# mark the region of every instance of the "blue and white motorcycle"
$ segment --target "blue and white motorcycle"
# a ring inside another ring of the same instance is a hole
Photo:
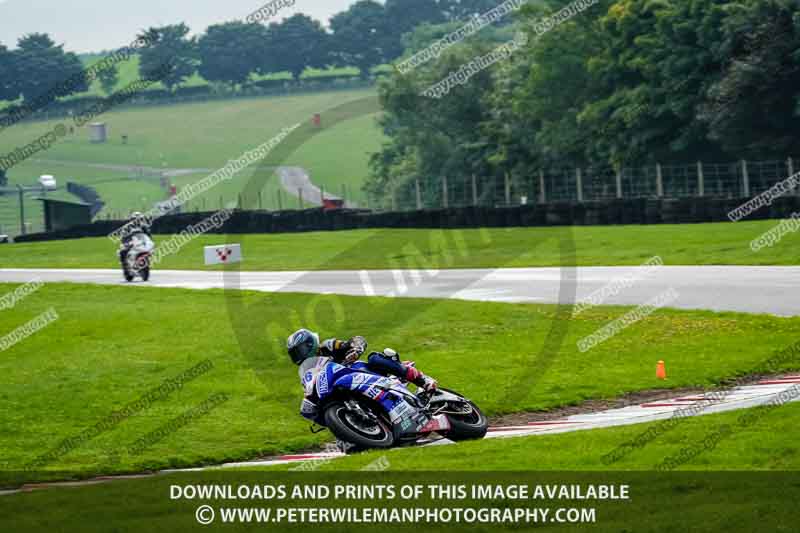
[[[386,377],[369,370],[366,364],[359,362],[346,366],[338,364],[326,357],[314,357],[303,362],[299,369],[301,381],[306,390],[300,414],[321,426],[328,428],[349,452],[372,448],[384,448],[413,444],[430,437],[433,432],[454,441],[484,438],[488,429],[488,419],[473,402],[453,391],[441,388],[431,393],[420,390],[413,394],[404,381],[394,377]]]

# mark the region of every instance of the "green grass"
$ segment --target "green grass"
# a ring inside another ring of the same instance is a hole
[[[623,443],[632,441],[660,423],[658,422],[559,434],[465,442],[458,445],[406,449],[394,452],[389,457],[390,469],[421,471],[568,471],[653,470],[666,458],[674,456],[727,426],[733,429],[729,437],[720,439],[712,449],[702,452],[678,468],[682,470],[740,471],[745,470],[800,470],[800,444],[796,438],[796,429],[800,423],[800,403],[789,403],[765,414],[756,424],[740,424],[740,417],[753,414],[751,409],[688,418],[646,445],[634,450],[617,462],[605,464],[601,458]],[[372,451],[321,464],[319,471],[357,471],[386,453],[378,451]],[[270,469],[287,470],[293,467],[280,465]]]
[[[202,103],[113,110],[98,118],[108,125],[109,139],[105,144],[90,144],[87,131],[78,129],[45,152],[38,152],[31,160],[22,162],[8,171],[10,183],[33,184],[40,174],[51,173],[64,183],[66,177],[78,183],[91,184],[103,178],[97,189],[108,206],[105,213],[125,213],[149,208],[164,197],[156,177],[131,183],[127,178],[132,172],[107,171],[86,167],[87,163],[190,169],[217,169],[251,149],[271,139],[283,129],[299,123],[307,124],[315,113],[374,94],[371,90],[317,93],[292,96],[230,100]],[[359,119],[331,127],[312,140],[313,148],[301,147],[296,154],[287,153],[286,164],[312,167],[313,172],[329,190],[340,190],[342,183],[358,193],[365,174],[368,153],[379,146],[380,134],[373,121]],[[278,209],[278,180],[269,169],[258,171],[253,164],[230,180],[199,196],[187,205],[188,209],[213,209],[236,200],[247,184],[259,172],[263,172],[262,204],[264,208]],[[54,127],[59,121],[20,123],[0,134],[0,155],[29,143]],[[199,171],[171,179],[179,189],[210,174]],[[248,206],[257,207],[256,190],[249,190]],[[16,215],[0,204],[0,219]],[[297,205],[283,192],[283,207]],[[39,225],[41,216],[37,213],[27,218]],[[128,144],[122,144],[121,135],[128,135]],[[108,177],[120,177],[117,183],[108,182]],[[47,161],[72,162],[72,166]]]
[[[308,170],[313,183],[324,187],[326,192],[340,197],[346,196],[349,201],[355,201],[364,207],[366,199],[361,188],[369,173],[368,161],[370,154],[379,152],[385,139],[376,126],[377,114],[373,114],[347,121],[325,131],[308,142],[292,155],[292,160],[302,162],[302,166]],[[347,186],[346,195],[341,186]]]
[[[307,448],[330,437],[326,434],[312,435],[297,411],[302,396],[295,369],[284,353],[286,335],[302,325],[319,330],[323,336],[366,335],[374,349],[393,346],[447,386],[466,394],[492,415],[576,404],[588,399],[611,398],[633,391],[665,387],[653,374],[656,359],[668,361],[670,378],[666,387],[710,386],[728,378],[755,370],[776,351],[797,342],[800,319],[712,312],[660,310],[585,354],[578,352],[576,342],[626,312],[626,308],[598,308],[586,311],[571,321],[556,314],[556,306],[501,304],[421,299],[388,299],[167,289],[49,284],[11,309],[0,312],[0,332],[10,332],[53,306],[60,318],[41,331],[1,353],[0,364],[3,386],[0,390],[0,443],[6,470],[17,469],[92,426],[165,381],[209,358],[215,365],[211,371],[47,464],[51,477],[62,471],[87,474],[133,471],[227,461]],[[125,450],[138,439],[217,393],[226,393],[231,400],[151,446],[140,455],[131,455]],[[559,346],[543,346],[551,329],[564,332]],[[800,369],[800,361],[788,361],[782,369]],[[3,285],[1,295],[15,286]]]
[[[171,105],[110,111],[99,118],[108,126],[109,142],[102,144],[89,143],[87,132],[81,130],[45,151],[38,153],[35,158],[90,162],[177,168],[219,168],[232,158],[241,156],[243,152],[269,140],[286,127],[310,121],[313,114],[345,102],[374,94],[373,90],[359,90],[202,103]],[[8,152],[19,146],[25,145],[52,128],[61,121],[19,123],[4,131],[0,137],[0,153]],[[121,144],[121,135],[129,135],[128,144]],[[12,177],[17,166],[7,172]],[[370,137],[374,132],[364,132],[365,136]]]
[[[601,451],[644,432],[650,424],[558,435],[471,442],[448,446],[365,453],[318,465],[317,471],[303,473],[281,472],[290,466],[174,474],[71,488],[55,488],[0,497],[0,524],[14,532],[49,531],[55,523],[61,531],[142,531],[157,526],[173,532],[196,531],[195,512],[200,505],[210,505],[217,511],[217,521],[206,530],[220,530],[219,508],[273,508],[301,507],[324,508],[451,508],[524,507],[549,508],[551,517],[559,506],[595,510],[595,523],[570,525],[546,523],[523,524],[427,524],[427,528],[436,531],[560,531],[569,530],[665,532],[702,531],[796,531],[797,471],[800,466],[800,447],[794,437],[800,420],[800,404],[789,404],[764,417],[758,424],[738,431],[687,466],[692,472],[661,473],[632,471],[651,469],[662,457],[698,442],[725,424],[734,426],[745,411],[704,416],[684,421],[675,431],[641,451],[638,457],[609,471],[597,464]],[[581,500],[474,498],[471,494],[472,486],[525,486],[532,495],[536,486],[588,485],[627,486],[628,500]],[[189,485],[256,486],[285,486],[286,499],[237,500],[170,498],[172,487]],[[398,495],[403,485],[421,485],[423,494],[419,499],[389,498],[294,498],[294,487],[326,486],[335,495],[336,485],[391,485]],[[415,531],[420,525],[356,524],[313,524],[316,531]],[[252,524],[224,525],[224,530],[249,531],[307,531],[309,523]],[[464,487],[466,499],[429,496],[430,487]],[[385,472],[359,471],[372,463],[388,467]]]
[[[527,267],[569,265],[571,260],[561,257],[558,240],[571,231],[575,252],[575,264],[585,266],[639,265],[658,254],[667,265],[796,265],[800,263],[798,248],[800,234],[788,234],[775,246],[753,253],[749,248],[749,242],[776,225],[778,221],[678,225],[612,226],[557,228],[516,228],[445,230],[412,230],[386,229],[288,234],[204,235],[187,244],[177,255],[166,257],[159,267],[173,269],[202,269],[202,246],[219,244],[225,240],[242,244],[245,260],[240,267],[244,270],[330,270],[341,269]],[[23,243],[0,247],[0,264],[9,268],[41,267],[78,268],[117,268],[112,244],[106,237],[76,240],[35,243]],[[155,239],[163,242],[169,238],[166,234]]]
[[[90,167],[80,163],[60,162],[46,162],[37,160],[24,162],[9,175],[9,186],[13,187],[18,184],[28,187],[38,185],[38,177],[45,174],[53,175],[62,189],[55,193],[47,193],[48,196],[74,201],[79,199],[65,190],[68,181],[92,186],[96,189],[106,204],[98,216],[114,215],[125,216],[134,210],[147,210],[157,202],[166,199],[166,193],[160,186],[159,177],[135,172]],[[15,193],[4,196],[0,195],[0,228],[16,236],[19,232],[19,216],[18,197]],[[30,225],[33,232],[44,231],[42,203],[34,200],[41,193],[31,192],[25,195],[25,219]]]

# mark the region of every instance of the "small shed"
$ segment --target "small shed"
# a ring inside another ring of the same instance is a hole
[[[50,232],[65,229],[79,225],[90,224],[92,220],[91,209],[91,205],[84,202],[60,200],[48,198],[38,198],[36,199],[43,202],[44,220],[45,231]]]

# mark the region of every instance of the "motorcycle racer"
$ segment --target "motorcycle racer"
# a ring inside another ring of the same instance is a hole
[[[361,336],[356,336],[346,341],[333,338],[326,340],[320,344],[318,335],[306,329],[300,329],[289,337],[287,341],[287,348],[290,356],[295,364],[299,365],[304,360],[315,356],[330,357],[335,362],[346,366],[358,361],[367,348],[367,340]],[[435,380],[419,371],[411,361],[400,362],[399,355],[393,349],[386,349],[383,353],[375,352],[370,354],[366,363],[369,370],[382,375],[393,375],[399,378],[410,382],[428,392],[435,391],[438,385]]]
[[[305,388],[305,394],[301,404],[300,415],[317,423],[321,414],[318,408],[318,400],[314,387],[307,387],[311,382],[306,382],[304,376],[307,370],[305,362],[317,357],[331,358],[333,362],[346,366],[354,365],[367,349],[367,343],[364,337],[356,336],[346,341],[333,338],[327,340],[320,344],[318,334],[306,329],[300,329],[287,338],[287,350],[292,361],[300,367],[301,381]],[[392,375],[414,384],[426,393],[434,393],[439,386],[435,380],[419,371],[410,360],[401,363],[397,352],[387,348],[383,353],[371,352],[365,365],[369,371],[384,376]],[[438,415],[431,418],[422,416],[415,425],[417,433],[428,433],[450,429],[450,423],[445,415]]]
[[[132,237],[139,233],[143,233],[150,237],[152,237],[149,224],[144,217],[142,213],[138,212],[134,212],[124,227],[124,232],[121,238],[121,245],[119,253],[120,260],[124,265],[127,258],[127,256],[132,246]]]

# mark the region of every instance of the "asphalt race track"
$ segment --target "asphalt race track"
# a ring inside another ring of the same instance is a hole
[[[577,301],[614,283],[618,288],[602,300],[605,305],[640,305],[671,289],[679,296],[667,306],[675,308],[774,314],[784,316],[800,315],[800,300],[794,296],[800,284],[800,267],[706,266],[664,266],[659,268],[633,267],[597,267],[555,268],[419,270],[324,271],[292,272],[153,271],[151,282],[131,284],[135,286],[175,287],[197,289],[219,288],[242,289],[270,292],[330,293],[358,296],[417,297],[460,299],[480,301],[530,303],[554,303],[558,301],[563,276],[565,284],[576,283]],[[119,270],[37,269],[0,269],[0,282],[22,283],[37,279],[47,282],[64,282],[125,285]],[[635,282],[624,284],[618,283],[626,277],[637,278]]]

